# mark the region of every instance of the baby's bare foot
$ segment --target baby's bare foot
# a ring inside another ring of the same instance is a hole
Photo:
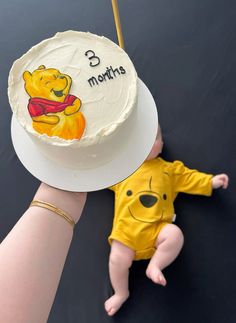
[[[146,273],[147,277],[151,279],[154,283],[159,284],[163,286],[165,286],[167,282],[161,270],[153,263],[154,264],[150,263],[146,271]]]
[[[111,316],[115,314],[120,308],[122,305],[127,299],[129,297],[129,293],[125,295],[119,295],[115,294],[108,299],[105,303],[104,305],[108,315]]]

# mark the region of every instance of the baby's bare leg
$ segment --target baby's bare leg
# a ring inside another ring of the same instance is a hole
[[[107,300],[104,305],[107,312],[110,316],[114,315],[119,309],[129,296],[128,283],[129,269],[131,265],[134,258],[134,251],[121,243],[115,240],[113,240],[111,248],[109,263],[109,270],[111,282],[112,286],[114,290],[114,295]]]
[[[156,244],[157,249],[150,261],[146,271],[147,276],[156,283],[165,286],[166,282],[165,278],[162,272],[162,270],[175,260],[179,253],[182,248],[184,240],[182,232],[176,225],[172,224],[166,224],[160,232],[157,239]]]

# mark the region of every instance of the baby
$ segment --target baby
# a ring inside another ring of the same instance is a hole
[[[158,127],[158,133],[154,144],[151,151],[146,160],[138,170],[128,178],[122,182],[110,188],[115,192],[115,213],[112,231],[108,239],[111,245],[111,249],[109,263],[109,272],[112,286],[114,290],[114,295],[109,298],[105,303],[105,308],[109,316],[114,315],[119,309],[129,296],[128,282],[129,270],[133,260],[146,259],[150,259],[146,272],[147,277],[151,279],[154,283],[166,286],[166,280],[163,274],[162,270],[174,261],[178,255],[183,245],[184,240],[182,232],[172,221],[174,221],[174,208],[173,203],[176,197],[179,192],[209,196],[212,194],[212,189],[216,189],[222,187],[226,189],[228,185],[228,177],[225,173],[214,176],[189,169],[180,161],[168,162],[157,156],[161,153],[163,145],[162,136],[160,127]]]

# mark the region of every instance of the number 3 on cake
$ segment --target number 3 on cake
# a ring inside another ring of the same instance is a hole
[[[80,139],[84,132],[86,123],[83,114],[79,111],[82,104],[80,99],[73,95],[69,94],[72,82],[70,75],[62,74],[59,70],[52,68],[46,68],[43,64],[31,73],[28,71],[23,72],[23,77],[25,84],[25,89],[30,97],[28,105],[28,110],[32,119],[34,130],[41,134],[45,134],[49,136],[56,136],[66,140]]]
[[[93,67],[94,67],[100,64],[100,59],[99,57],[95,55],[94,51],[90,50],[88,50],[85,52],[85,56],[88,56],[88,54],[91,53],[93,54],[89,57],[88,58],[90,61],[91,59],[90,66]]]

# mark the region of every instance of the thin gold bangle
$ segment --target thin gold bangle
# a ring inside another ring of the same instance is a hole
[[[36,206],[47,209],[57,214],[62,217],[74,228],[75,224],[74,220],[66,213],[62,210],[50,203],[39,200],[33,200],[30,205],[31,206]]]

